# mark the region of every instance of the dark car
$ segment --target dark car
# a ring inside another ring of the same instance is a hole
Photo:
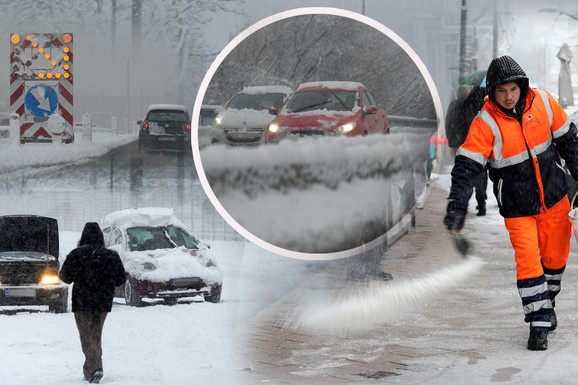
[[[68,286],[60,281],[58,274],[60,268],[59,257],[59,237],[57,219],[32,215],[12,215],[0,217],[0,305],[48,305],[50,312],[63,313],[67,311],[68,303]]]
[[[131,306],[143,306],[143,298],[161,299],[170,304],[174,304],[180,298],[202,297],[207,302],[220,302],[222,287],[222,273],[215,260],[209,252],[208,247],[186,230],[184,224],[175,217],[172,209],[152,207],[121,210],[108,214],[101,222],[106,246],[118,252],[123,263],[127,276],[125,284],[118,288],[117,295],[125,298],[126,303]]]
[[[136,121],[140,125],[139,136],[139,149],[152,150],[190,150],[191,128],[191,119],[187,108],[183,105],[171,104],[156,104],[149,106],[144,121]]]
[[[271,109],[271,113],[277,115],[267,128],[264,139],[265,143],[277,142],[282,139],[317,136],[358,136],[377,133],[384,134],[388,132],[389,126],[386,113],[379,105],[372,93],[362,83],[354,82],[325,81],[327,82],[313,82],[301,84],[285,103],[281,110]]]

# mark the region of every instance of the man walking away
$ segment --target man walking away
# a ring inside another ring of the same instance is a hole
[[[569,254],[572,228],[568,216],[570,205],[567,195],[568,187],[560,156],[564,159],[573,178],[578,179],[578,139],[576,126],[568,120],[565,112],[555,99],[545,91],[529,87],[529,79],[516,61],[507,55],[492,60],[487,72],[487,89],[488,97],[481,111],[473,121],[466,139],[458,150],[451,175],[452,181],[444,223],[450,231],[459,232],[463,227],[474,182],[487,163],[500,213],[503,217],[515,254],[517,285],[522,302],[525,320],[531,326],[527,347],[531,350],[546,350],[548,332],[556,329],[558,322],[554,308]]]
[[[107,314],[111,311],[115,287],[125,283],[125,271],[119,256],[115,251],[105,248],[103,234],[97,223],[90,222],[85,225],[77,247],[68,254],[59,274],[62,281],[69,284],[74,283],[72,293],[72,308],[79,333],[82,348],[85,358],[83,369],[84,379],[90,383],[98,383],[103,376],[102,353],[101,339],[103,327]]]

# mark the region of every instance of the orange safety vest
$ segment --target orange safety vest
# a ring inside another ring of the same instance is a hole
[[[530,87],[526,97],[525,110],[520,121],[504,113],[496,104],[487,97],[484,106],[472,122],[467,138],[457,153],[482,166],[489,162],[489,176],[494,185],[493,189],[497,199],[501,215],[505,217],[518,217],[538,214],[551,207],[567,194],[568,187],[564,170],[554,140],[564,140],[563,136],[569,132],[570,126],[565,111],[547,92]],[[459,170],[456,174],[459,182],[460,174]]]

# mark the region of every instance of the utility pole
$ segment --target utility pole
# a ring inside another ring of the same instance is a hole
[[[460,31],[460,41],[459,64],[459,83],[465,78],[467,70],[466,51],[467,29],[467,0],[462,0],[461,10]]]
[[[493,3],[493,58],[494,58],[498,57],[498,19],[497,8],[496,4],[497,0],[494,0]]]

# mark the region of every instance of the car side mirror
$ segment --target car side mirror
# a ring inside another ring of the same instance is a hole
[[[275,106],[271,106],[269,109],[269,114],[274,115],[278,115],[279,113],[279,108]]]
[[[373,105],[370,105],[365,108],[365,113],[368,114],[373,114],[377,113],[377,106]]]
[[[139,120],[135,123],[138,125],[141,125],[142,121],[143,120]]]

